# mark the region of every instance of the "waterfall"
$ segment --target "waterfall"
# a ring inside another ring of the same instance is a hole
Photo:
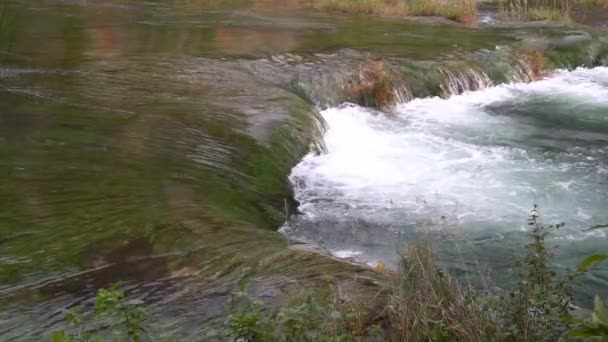
[[[484,89],[466,91],[489,81],[480,74],[445,74],[452,91],[465,93],[444,98],[436,97],[413,100],[396,106],[393,113],[381,113],[353,104],[348,104],[326,109],[321,113],[329,126],[324,138],[328,153],[307,155],[292,171],[291,178],[302,215],[294,217],[282,230],[290,236],[320,245],[341,255],[354,256],[364,262],[396,262],[395,243],[414,238],[419,227],[429,227],[440,241],[473,240],[480,254],[491,250],[505,253],[512,244],[525,240],[527,213],[534,203],[541,205],[546,223],[567,222],[567,226],[558,232],[556,238],[565,241],[583,241],[589,237],[583,228],[608,221],[605,209],[608,166],[608,119],[605,114],[608,109],[608,67],[597,67],[592,69],[560,70],[542,80],[490,86]],[[491,260],[499,254],[483,255],[484,260]]]

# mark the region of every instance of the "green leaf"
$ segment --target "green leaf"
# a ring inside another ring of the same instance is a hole
[[[585,337],[589,338],[601,336],[601,332],[600,329],[586,326],[585,326],[571,330],[568,334],[571,337]]]
[[[592,321],[597,324],[608,328],[608,309],[606,305],[602,299],[598,296],[595,297],[594,306],[594,311],[592,315]]]
[[[608,225],[596,225],[584,230],[585,231],[589,231],[601,229],[608,229]]]
[[[63,330],[53,333],[51,340],[53,342],[62,342],[66,341],[66,335],[64,330]]]
[[[588,271],[595,266],[600,263],[608,259],[608,255],[602,254],[595,254],[597,255],[592,255],[588,257],[580,263],[577,270],[579,273],[583,273]]]

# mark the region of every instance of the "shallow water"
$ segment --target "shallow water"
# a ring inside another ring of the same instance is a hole
[[[608,105],[608,67],[558,71],[544,79],[527,84],[520,83],[497,86],[444,99],[432,98],[418,99],[398,106],[395,113],[383,113],[348,104],[321,112],[329,127],[324,137],[328,153],[308,155],[292,170],[291,178],[302,214],[282,229],[290,235],[323,245],[341,257],[350,257],[373,264],[379,261],[395,264],[399,242],[415,239],[420,230],[430,230],[431,235],[440,239],[458,241],[498,274],[508,265],[508,249],[519,250],[528,228],[526,219],[534,203],[539,205],[546,223],[567,223],[553,237],[561,245],[557,256],[561,266],[572,266],[585,255],[608,247],[608,241],[603,233],[584,233],[583,229],[608,222]],[[454,260],[453,246],[446,246],[446,263],[470,265],[473,260]],[[604,279],[595,284],[605,291],[608,278],[605,269],[592,276]]]

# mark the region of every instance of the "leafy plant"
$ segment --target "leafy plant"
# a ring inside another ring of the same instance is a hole
[[[577,320],[578,326],[573,329],[569,332],[569,336],[587,340],[598,341],[608,341],[608,308],[603,300],[598,296],[596,296],[594,302],[594,310],[591,315],[591,319],[586,321]],[[574,277],[587,272],[594,267],[608,259],[608,255],[604,254],[596,254],[588,257],[579,264],[576,272],[571,276]],[[604,229],[608,228],[606,225],[599,225],[589,228],[588,230]]]
[[[278,341],[352,341],[356,331],[349,326],[348,320],[353,318],[352,312],[344,312],[332,305],[333,304],[325,305],[311,295],[307,295],[302,303],[286,307],[271,317],[268,321],[269,332],[271,332],[267,340]]]
[[[336,291],[320,291],[312,292],[304,290],[293,294],[288,298],[288,303],[277,311],[263,313],[261,303],[242,303],[239,314],[231,315],[226,325],[228,331],[228,335],[238,341],[300,342],[343,342],[354,341],[357,336],[375,336],[380,333],[378,326],[370,324],[364,312],[353,303],[339,298]],[[245,301],[240,297],[241,302]]]
[[[563,279],[559,279],[549,266],[553,251],[547,247],[546,240],[552,230],[561,228],[564,224],[550,225],[544,225],[540,217],[540,213],[536,204],[530,215],[528,223],[532,229],[530,235],[532,242],[526,246],[527,254],[520,264],[519,282],[516,289],[507,293],[500,302],[498,311],[502,317],[504,326],[507,335],[514,339],[526,341],[549,340],[557,340],[570,328],[572,320],[570,309],[572,305],[572,299],[567,286]]]
[[[128,340],[134,342],[140,342],[145,331],[144,323],[147,318],[147,312],[139,306],[144,303],[139,300],[132,300],[126,301],[124,291],[117,290],[119,284],[115,284],[109,289],[99,289],[96,297],[95,306],[95,311],[84,313],[77,309],[69,311],[66,315],[66,328],[56,332],[52,336],[52,342],[80,342],[101,341],[101,338],[94,338],[93,334],[87,329],[87,323],[102,323],[110,326],[110,331],[116,334],[125,335]]]
[[[580,326],[570,331],[569,336],[584,339],[598,341],[608,341],[608,308],[603,300],[597,295],[594,302],[594,310],[591,316],[591,320],[580,322]]]
[[[228,325],[232,337],[246,341],[347,341],[366,340],[375,335],[380,340],[407,341],[556,341],[568,333],[578,338],[589,337],[602,337],[607,327],[608,317],[605,304],[597,298],[595,312],[590,322],[578,322],[571,316],[572,302],[566,275],[558,275],[551,269],[550,264],[554,253],[547,240],[553,231],[561,228],[565,224],[545,225],[542,221],[540,212],[536,204],[529,217],[530,241],[525,247],[525,254],[517,263],[518,281],[516,286],[497,299],[487,292],[470,287],[465,287],[438,266],[433,249],[429,241],[425,239],[406,248],[402,255],[398,272],[383,271],[393,277],[394,282],[380,316],[370,320],[369,313],[359,309],[354,303],[341,300],[340,291],[333,291],[328,294],[305,292],[274,313],[262,315],[262,309],[249,306],[240,314],[233,316]],[[605,255],[594,255],[584,260],[577,269],[577,275],[587,272],[590,268],[607,259]]]
[[[255,341],[259,334],[260,327],[262,318],[258,312],[244,312],[231,316],[229,319],[228,326],[230,335],[237,339],[247,341]]]
[[[608,229],[608,225],[595,225],[597,226],[593,226],[586,230],[587,231],[597,230],[602,229]]]
[[[583,260],[579,265],[577,269],[577,271],[574,275],[574,276],[588,272],[591,269],[600,263],[606,260],[608,260],[608,255],[602,254],[595,254],[597,255],[592,255]]]
[[[117,328],[126,330],[127,335],[132,342],[140,342],[145,331],[144,322],[147,317],[146,311],[139,306],[144,303],[139,300],[133,300],[125,301],[125,296],[124,291],[116,291],[118,284],[109,289],[99,289],[96,299],[96,306],[95,310],[97,314],[109,318],[112,325],[113,331]]]
[[[52,336],[51,339],[52,342],[89,342],[93,341],[93,337],[91,333],[86,330],[85,322],[83,320],[83,315],[78,309],[74,309],[67,312],[66,317],[66,326],[70,329],[74,329],[76,330],[72,333],[67,332],[66,329],[55,332]]]

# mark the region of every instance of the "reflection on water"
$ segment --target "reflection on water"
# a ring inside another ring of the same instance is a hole
[[[1,295],[0,334],[4,338],[23,338],[30,334],[48,333],[64,319],[61,310],[80,304],[91,305],[87,301],[97,289],[120,280],[128,292],[146,301],[168,333],[176,330],[194,333],[205,327],[205,322],[225,315],[230,288],[257,262],[284,249],[285,241],[273,231],[284,219],[282,213],[290,191],[284,175],[309,145],[313,133],[311,107],[288,91],[267,86],[260,87],[248,72],[233,71],[235,63],[181,57],[186,52],[201,56],[227,53],[231,34],[209,26],[207,20],[227,16],[213,14],[194,23],[183,22],[179,8],[161,4],[94,2],[90,4],[59,2],[36,4],[3,1],[0,37],[1,58],[0,91],[0,169],[4,179],[0,185],[0,291]],[[301,127],[298,139],[284,143],[295,127]],[[262,99],[255,113],[250,110],[251,99]],[[264,105],[263,98],[282,100]],[[271,121],[264,116],[266,110],[274,112]],[[189,307],[188,314],[178,312]]]
[[[297,46],[296,36],[297,32],[286,30],[279,31],[272,27],[265,29],[252,31],[247,28],[229,27],[220,27],[215,32],[215,40],[217,48],[223,53],[228,55],[241,54],[245,54],[249,55],[253,54],[276,51],[289,51],[293,49]]]

